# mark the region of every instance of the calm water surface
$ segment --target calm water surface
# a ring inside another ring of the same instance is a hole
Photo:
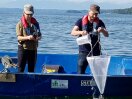
[[[70,33],[77,19],[83,16],[86,13],[69,13],[65,11],[61,10],[38,10],[34,11],[36,12],[34,16],[36,17],[40,24],[42,34],[42,38],[39,44],[38,52],[41,53],[52,53],[63,54],[73,54],[78,53],[78,47],[75,40],[77,38],[72,36],[71,35]],[[102,34],[101,37],[101,42],[102,46],[106,51],[109,55],[123,55],[132,56],[132,15],[114,14],[104,13],[99,15],[100,17],[104,22],[109,32],[110,36],[106,39]],[[15,29],[17,23],[20,19],[23,11],[22,10],[10,9],[0,9],[0,43],[1,41],[0,47],[0,51],[4,51],[17,52],[17,41]]]

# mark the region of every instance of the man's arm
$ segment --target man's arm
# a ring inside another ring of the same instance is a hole
[[[22,36],[22,30],[23,32],[22,27],[20,21],[16,26],[16,33],[18,41],[23,41],[30,40],[34,40],[34,37],[32,35],[26,36]]]
[[[79,31],[79,27],[78,26],[74,26],[72,30],[71,35],[76,36],[82,35],[86,35],[88,33],[85,31]]]
[[[103,21],[101,19],[99,22],[98,30],[97,28],[98,33],[103,33],[104,36],[107,37],[109,36],[109,34],[107,30]]]
[[[99,27],[97,31],[98,31],[98,33],[102,32],[105,37],[108,37],[109,35],[108,31],[104,28],[103,27]]]

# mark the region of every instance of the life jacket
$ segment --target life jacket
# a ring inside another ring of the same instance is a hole
[[[86,30],[87,32],[87,26],[89,21],[88,20],[88,15],[84,15],[86,16],[83,16],[82,21],[82,30]],[[96,25],[97,26],[99,22],[99,18],[97,17],[96,17],[93,22],[93,26],[95,23]]]
[[[28,36],[29,35],[33,35],[30,31],[29,25],[28,24],[24,16],[22,16],[21,21]],[[40,31],[39,25],[36,19],[32,17],[31,20],[31,24],[32,24],[34,28],[34,32],[35,32],[39,33]]]

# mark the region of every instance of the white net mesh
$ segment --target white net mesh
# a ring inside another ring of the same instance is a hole
[[[104,92],[105,85],[107,76],[108,67],[110,60],[110,56],[102,55],[101,56],[97,56],[87,57],[87,60],[89,64],[90,68],[94,78],[98,88],[101,94],[105,93]]]

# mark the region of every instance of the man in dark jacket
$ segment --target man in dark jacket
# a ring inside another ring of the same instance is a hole
[[[71,35],[80,37],[86,35],[88,35],[89,33],[91,40],[91,44],[88,43],[86,44],[79,45],[79,51],[78,68],[78,73],[80,74],[84,74],[86,70],[88,63],[86,59],[87,55],[89,56],[94,55],[92,56],[97,56],[101,54],[101,47],[99,41],[100,43],[100,33],[101,33],[106,37],[110,36],[109,35],[107,30],[106,29],[105,25],[101,19],[99,19],[98,14],[100,14],[100,7],[98,5],[94,4],[93,3],[90,7],[90,9],[87,14],[87,15],[84,16],[78,20],[77,21],[75,24],[75,25],[72,30]]]

